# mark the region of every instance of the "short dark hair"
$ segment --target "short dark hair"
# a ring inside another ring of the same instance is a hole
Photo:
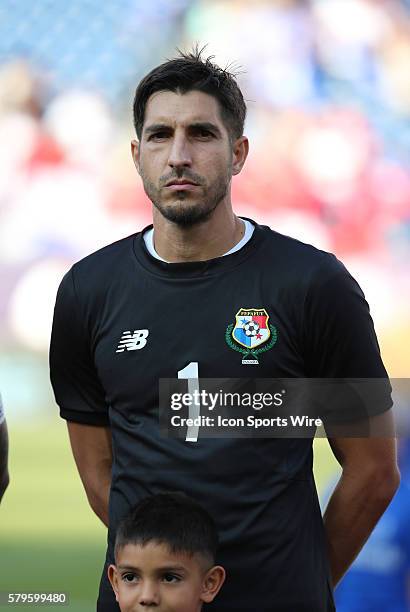
[[[236,74],[221,68],[212,62],[214,55],[204,59],[200,56],[205,48],[199,49],[197,45],[190,53],[184,53],[178,49],[180,56],[166,61],[149,72],[141,81],[136,89],[133,106],[134,125],[138,138],[141,139],[146,105],[151,95],[159,91],[168,91],[179,92],[183,94],[193,90],[204,92],[216,98],[219,103],[222,118],[232,141],[243,135],[244,126],[246,115],[246,105],[241,91],[236,81]]]
[[[119,550],[128,544],[145,545],[151,542],[155,542],[167,545],[172,553],[184,553],[190,555],[198,553],[209,559],[214,564],[218,543],[218,536],[215,524],[212,518],[203,507],[183,493],[177,492],[168,492],[150,496],[142,500],[132,508],[119,524],[116,535],[115,546],[115,554],[116,558]]]

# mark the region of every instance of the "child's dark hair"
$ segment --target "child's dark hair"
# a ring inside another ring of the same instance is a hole
[[[222,119],[228,131],[231,142],[243,135],[244,124],[246,116],[246,104],[236,81],[235,74],[223,69],[211,62],[214,56],[202,59],[201,54],[203,50],[196,47],[189,53],[184,53],[178,49],[180,56],[166,61],[149,72],[141,81],[136,89],[133,106],[133,112],[134,124],[138,139],[141,140],[146,104],[151,95],[159,91],[167,90],[184,94],[189,91],[196,90],[206,93],[216,98],[219,103]]]
[[[115,543],[115,557],[118,551],[128,544],[146,545],[149,541],[167,545],[171,553],[183,553],[191,555],[198,553],[207,558],[214,564],[218,543],[218,536],[214,521],[204,508],[184,494],[167,492],[147,497],[134,506],[119,524],[117,531]]]

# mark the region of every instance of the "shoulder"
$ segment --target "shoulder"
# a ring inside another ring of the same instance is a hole
[[[129,280],[135,268],[135,262],[133,248],[136,233],[106,246],[90,254],[74,264],[62,279],[57,297],[63,302],[76,304],[81,303],[90,305],[104,296],[107,296],[112,289],[129,285]]]
[[[125,266],[131,261],[133,261],[133,246],[134,240],[137,234],[133,234],[108,245],[90,254],[74,264],[72,268],[73,276],[77,279],[85,278],[90,282],[107,278],[110,273]]]
[[[349,275],[343,263],[332,253],[320,249],[312,245],[273,230],[267,226],[258,226],[259,229],[264,239],[260,254],[268,262],[275,261],[292,282],[296,281],[305,286],[319,283],[320,284],[339,275]]]

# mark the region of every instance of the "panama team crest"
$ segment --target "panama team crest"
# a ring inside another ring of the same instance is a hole
[[[243,354],[242,364],[259,364],[258,355],[272,348],[276,342],[277,338],[277,329],[272,325],[268,324],[269,316],[264,308],[255,308],[249,309],[241,308],[236,315],[236,322],[227,327],[225,337],[227,343],[230,348]]]

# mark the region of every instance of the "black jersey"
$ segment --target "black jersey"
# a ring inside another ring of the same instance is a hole
[[[112,562],[116,526],[129,507],[148,494],[164,491],[183,491],[205,506],[217,523],[221,544],[217,561],[227,569],[227,581],[209,610],[250,612],[254,610],[304,612],[326,612],[334,609],[321,513],[312,473],[312,439],[256,439],[232,438],[200,439],[195,443],[160,436],[158,416],[158,379],[173,378],[190,363],[197,363],[199,378],[285,377],[386,377],[367,303],[357,283],[334,256],[257,224],[251,240],[240,251],[204,262],[166,263],[152,257],[146,249],[142,231],[104,248],[75,264],[63,279],[57,296],[50,353],[52,383],[62,418],[82,423],[112,427],[113,459],[107,562]],[[275,343],[268,331],[260,335],[268,348],[255,359],[246,360],[233,346],[246,347],[247,341],[239,327],[227,343],[226,331],[242,308],[260,328],[275,330]],[[111,591],[104,575],[101,590]]]

